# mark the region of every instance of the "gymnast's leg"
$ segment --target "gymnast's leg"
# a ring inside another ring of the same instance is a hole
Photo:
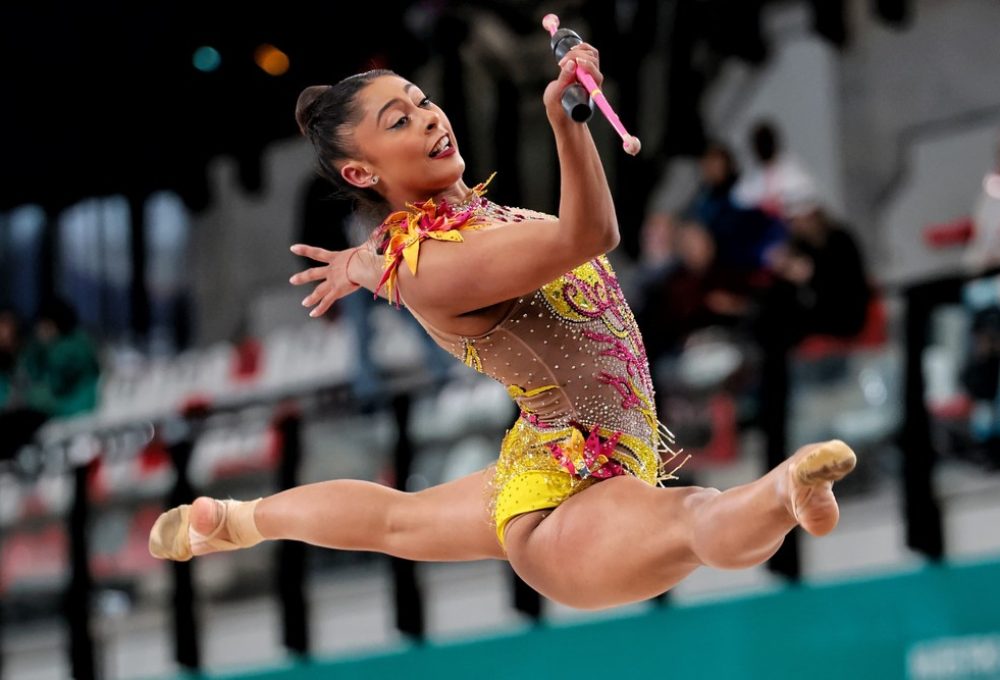
[[[646,599],[669,589],[701,565],[739,569],[762,563],[778,549],[787,533],[799,523],[812,534],[823,535],[835,528],[839,515],[831,484],[854,468],[854,454],[840,441],[806,446],[761,479],[723,492],[695,487],[660,490],[632,477],[616,477],[599,483],[569,499],[554,510],[529,513],[511,519],[506,532],[507,559],[522,578],[546,597],[580,608],[601,608]],[[291,539],[331,548],[382,552],[416,560],[453,561],[503,557],[482,501],[489,471],[483,471],[412,495],[368,482],[338,480],[298,487],[252,503],[239,504],[230,521],[222,522],[222,504],[209,498],[197,499],[189,514],[193,533],[218,539]],[[189,535],[174,530],[177,508],[163,514],[151,533],[151,549],[156,556],[187,559],[169,550],[173,535]],[[212,552],[196,543],[194,554]]]
[[[854,453],[840,441],[808,445],[759,480],[725,491],[693,487],[669,489],[656,488],[632,477],[617,477],[601,482],[572,497],[552,511],[531,513],[514,518],[507,527],[505,542],[511,565],[526,582],[549,598],[580,608],[601,608],[646,599],[666,591],[702,565],[731,569],[744,568],[762,563],[779,548],[786,534],[798,524],[817,536],[833,530],[840,516],[831,484],[854,468]]]
[[[150,548],[155,556],[173,559],[189,559],[190,554],[198,555],[216,551],[209,543],[216,541],[233,541],[239,548],[266,539],[290,539],[335,549],[381,552],[413,560],[457,561],[504,557],[487,512],[485,488],[490,470],[483,470],[451,482],[413,493],[402,492],[375,483],[355,480],[334,480],[301,486],[249,503],[234,502],[227,508],[219,501],[202,496],[193,503],[182,522],[179,508],[162,514],[151,532]],[[178,534],[183,541],[191,536],[190,547],[173,548]],[[193,534],[184,532],[189,522]]]

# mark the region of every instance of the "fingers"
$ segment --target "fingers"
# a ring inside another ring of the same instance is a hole
[[[313,291],[302,300],[303,307],[314,307],[310,312],[310,317],[317,317],[325,314],[337,300],[351,293],[358,288],[357,284],[350,284],[345,275],[343,257],[347,251],[330,251],[320,248],[303,244],[294,244],[290,249],[295,254],[329,264],[303,270],[290,277],[289,282],[294,285],[318,282]]]
[[[582,59],[597,65],[600,63],[598,50],[592,46],[586,43],[582,43],[571,48],[567,54],[567,56],[577,59]]]
[[[290,277],[289,282],[294,285],[299,285],[323,279],[329,274],[330,268],[326,266],[309,268]]]
[[[328,281],[324,281],[315,287],[313,291],[302,300],[302,305],[305,307],[311,307],[324,298],[331,289],[333,284]]]
[[[326,313],[337,299],[339,299],[337,295],[332,292],[323,297],[323,298],[319,305],[312,310],[309,315],[314,318]]]
[[[586,43],[582,43],[571,48],[564,58],[560,62],[561,67],[570,61],[574,62],[573,71],[577,66],[594,78],[595,82],[599,87],[602,83],[604,78],[600,70],[599,53],[594,47]]]
[[[560,72],[556,82],[562,87],[570,84],[576,80],[576,63],[574,59],[568,56],[559,62],[560,68]]]
[[[327,250],[320,248],[303,244],[296,244],[289,247],[292,253],[315,260],[329,263],[336,254],[336,252]]]
[[[314,318],[325,314],[336,301],[342,297],[353,292],[353,289],[349,290],[337,285],[335,282],[327,280],[317,285],[315,289],[307,297],[302,300],[303,307],[315,307],[309,312],[309,316]]]
[[[599,51],[594,46],[586,42],[582,42],[570,49],[588,53],[592,55],[596,61],[599,57]]]

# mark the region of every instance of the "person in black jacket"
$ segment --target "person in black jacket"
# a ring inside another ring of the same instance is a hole
[[[767,255],[768,266],[777,278],[775,283],[764,299],[759,322],[759,333],[766,348],[778,346],[788,350],[808,335],[818,334],[842,337],[854,337],[864,328],[871,293],[860,248],[847,229],[830,219],[817,200],[809,195],[786,206],[791,237],[786,244],[774,247]]]

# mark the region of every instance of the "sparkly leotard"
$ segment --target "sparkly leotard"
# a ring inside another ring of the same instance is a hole
[[[657,421],[652,383],[644,347],[636,322],[605,255],[579,266],[530,294],[515,300],[503,319],[485,334],[471,337],[441,331],[411,309],[418,321],[441,347],[478,371],[504,384],[522,414],[504,438],[490,493],[491,514],[502,546],[507,522],[521,513],[554,507],[598,480],[627,473],[652,484],[673,476],[664,472],[665,462],[674,458],[669,431]],[[453,228],[446,222],[398,213],[396,227],[386,229],[386,236],[403,234],[402,224],[438,224],[441,235],[421,235],[418,228],[408,230],[409,239],[398,239],[385,250],[387,276],[382,280],[393,283],[390,270],[404,260],[402,250],[425,238],[435,238],[488,223],[556,218],[524,209],[503,207],[481,197],[481,184],[475,205],[460,213],[446,210],[459,226]],[[425,203],[419,210],[434,209],[440,217],[441,208]]]

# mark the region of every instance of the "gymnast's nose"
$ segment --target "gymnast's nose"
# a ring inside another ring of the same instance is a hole
[[[428,133],[440,127],[440,118],[439,114],[435,111],[429,111],[429,118],[427,119],[426,130]]]

